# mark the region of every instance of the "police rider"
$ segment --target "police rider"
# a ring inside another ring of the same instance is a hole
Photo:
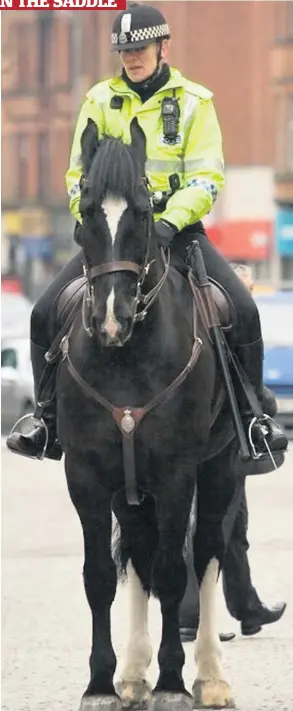
[[[81,167],[81,136],[90,117],[96,124],[100,135],[106,134],[130,142],[130,123],[135,116],[146,136],[146,174],[153,197],[155,226],[158,244],[163,247],[170,247],[172,256],[184,260],[187,246],[195,239],[200,243],[208,275],[224,286],[235,306],[239,321],[232,332],[230,346],[236,350],[239,359],[261,402],[263,347],[258,311],[252,297],[228,263],[208,240],[201,221],[210,210],[224,184],[222,138],[210,90],[183,77],[178,70],[170,67],[167,61],[170,37],[169,25],[158,7],[135,3],[115,17],[112,30],[112,50],[119,54],[122,70],[120,76],[99,82],[88,92],[77,121],[66,179],[72,216],[81,224],[81,217],[79,211]],[[73,279],[82,275],[82,251],[63,268],[33,308],[31,320],[31,354],[35,385],[36,399],[45,364],[44,356],[50,345],[51,336],[48,325],[52,304],[61,289]],[[46,429],[40,420],[28,435],[14,433],[8,437],[7,444],[10,449],[19,454],[41,458],[46,440]],[[45,456],[60,460],[62,453],[56,435],[56,404],[53,398],[44,408],[43,419],[47,427],[48,439]],[[286,450],[288,440],[276,424],[271,420],[267,440],[272,451]],[[246,401],[238,402],[246,431],[252,417]],[[52,370],[47,377],[54,379],[56,368],[52,365]]]

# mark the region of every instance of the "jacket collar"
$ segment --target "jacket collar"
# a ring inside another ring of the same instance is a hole
[[[153,96],[160,93],[170,89],[183,88],[183,79],[182,75],[180,71],[176,69],[171,67],[170,70],[170,78],[166,84],[162,88],[155,92]],[[117,77],[113,77],[109,83],[110,89],[117,93],[126,95],[131,96],[139,96],[126,83],[121,76]]]

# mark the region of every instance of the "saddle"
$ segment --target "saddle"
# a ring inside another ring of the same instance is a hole
[[[77,303],[81,302],[84,294],[86,282],[86,278],[83,276],[74,279],[60,291],[57,300],[57,321],[60,328],[74,310]],[[214,280],[210,279],[211,287],[211,292],[212,298],[216,306],[219,322],[224,331],[230,331],[234,324],[236,318],[234,306],[229,296],[223,287]],[[200,320],[205,331],[209,335],[210,326],[208,316],[205,305],[205,299],[201,289],[194,281],[194,289],[193,294],[196,304]]]
[[[70,313],[75,312],[75,307],[79,302],[81,303],[84,294],[86,283],[86,276],[82,276],[72,280],[59,292],[56,303],[57,313],[57,321],[60,328],[70,315]]]

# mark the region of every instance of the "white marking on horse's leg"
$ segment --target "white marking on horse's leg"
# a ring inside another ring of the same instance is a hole
[[[114,311],[114,307],[115,293],[113,286],[106,303],[106,312],[105,319],[102,325],[102,330],[107,333],[111,338],[115,338],[116,335],[120,328],[120,326],[116,319]]]
[[[127,566],[127,571],[129,590],[130,614],[130,623],[129,638],[127,646],[122,676],[122,681],[133,682],[142,681],[146,679],[146,675],[152,656],[152,650],[151,643],[148,631],[148,595],[144,590],[130,560]]]
[[[102,204],[102,208],[105,214],[111,236],[112,241],[112,245],[114,246],[118,229],[118,225],[122,215],[127,207],[127,203],[125,199],[121,197],[117,197],[112,195],[107,195],[104,200]]]
[[[197,665],[197,679],[203,680],[214,679],[224,679],[221,662],[222,655],[216,620],[216,588],[218,575],[219,563],[214,557],[209,563],[206,569],[199,592],[200,604],[200,615],[199,624],[195,646],[195,658]]]

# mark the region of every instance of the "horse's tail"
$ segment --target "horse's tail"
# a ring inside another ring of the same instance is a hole
[[[193,496],[189,518],[186,534],[183,553],[186,560],[188,556],[191,555],[193,556],[193,540],[195,533],[196,529],[197,517],[197,488],[195,487],[194,495]]]
[[[117,569],[117,577],[119,582],[123,583],[126,581],[127,577],[125,568],[122,562],[121,532],[121,529],[118,520],[113,513],[112,522],[112,542],[111,547],[112,557]]]
[[[114,509],[119,517],[123,522],[121,531],[117,518],[113,515],[112,532],[112,557],[115,563],[119,582],[125,582],[127,576],[126,574],[127,564],[130,559],[145,591],[151,592],[152,587],[152,567],[156,552],[158,543],[158,529],[156,515],[156,502],[152,496],[146,495],[139,507],[129,507],[129,511],[125,511],[125,507],[128,507],[122,496],[116,497]]]
[[[127,579],[126,569],[129,558],[131,559],[145,589],[152,592],[153,596],[158,596],[153,586],[151,576],[152,565],[158,542],[158,532],[155,511],[155,501],[150,497],[146,497],[141,506],[136,510],[139,517],[140,525],[138,526],[136,521],[135,530],[127,526],[122,539],[120,525],[114,514],[112,521],[112,557],[117,569],[117,575],[119,583],[124,583]],[[196,528],[197,508],[196,488],[192,503],[183,552],[185,560],[193,556],[193,540]],[[130,557],[130,547],[128,544],[129,540],[136,540],[136,546],[131,545],[132,553]]]

